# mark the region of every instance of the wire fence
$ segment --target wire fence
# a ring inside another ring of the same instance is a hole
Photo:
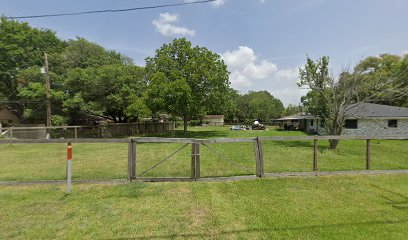
[[[190,177],[191,153],[191,146],[187,143],[139,143],[137,146],[137,160],[136,176],[143,177]]]
[[[204,140],[194,139],[160,138],[104,139],[60,139],[38,140],[0,140],[0,181],[28,181],[61,180],[66,179],[67,143],[72,143],[73,154],[72,165],[72,179],[77,181],[94,180],[137,179],[151,181],[162,179],[166,180],[212,178],[249,175],[261,177],[269,173],[320,172],[363,170],[393,170],[408,169],[408,137],[376,137],[372,139],[367,137],[337,136],[309,137],[279,137],[224,139],[208,139]],[[331,138],[340,139],[340,143],[335,150],[331,149],[327,140]]]
[[[224,143],[205,142],[200,145],[202,145],[200,155],[201,153],[201,177],[222,177],[238,175],[254,175],[256,171],[254,159],[255,155],[254,149],[254,145],[252,142]]]
[[[38,127],[20,127],[0,128],[0,135],[10,140],[15,139],[59,139],[64,138],[68,139],[87,138],[111,138],[135,136],[142,134],[160,133],[173,130],[175,129],[175,124],[170,122],[143,122],[139,123],[121,123],[90,126],[60,126],[44,127],[46,126]]]

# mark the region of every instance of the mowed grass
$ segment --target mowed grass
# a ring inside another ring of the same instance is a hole
[[[398,175],[344,176],[264,179],[227,182],[137,183],[131,183],[119,185],[74,185],[73,194],[65,195],[65,186],[0,186],[0,239],[354,239],[405,239],[408,235],[408,174]]]
[[[66,151],[66,144],[0,144],[0,181],[51,180],[60,180],[65,179]],[[127,158],[128,152],[126,143],[95,143],[83,144],[73,144],[74,157],[73,162],[73,180],[94,180],[127,179]],[[137,176],[150,177],[190,177],[191,171],[191,145],[176,143],[137,143]],[[242,175],[255,174],[255,162],[254,143],[221,143],[201,145],[201,177],[208,177]],[[313,141],[263,141],[265,172],[289,172],[312,171],[313,161]],[[318,171],[365,170],[365,140],[342,140],[336,150],[328,150],[328,141],[319,141],[318,156]],[[404,140],[395,141],[387,140],[372,140],[372,169],[408,169],[408,141]],[[227,127],[191,127],[187,138],[244,138],[262,136],[304,136],[303,132],[289,131],[279,131],[273,128],[263,131],[232,131]],[[182,130],[148,136],[171,137],[183,137]],[[168,157],[178,150],[178,152],[155,168],[148,171],[152,166]]]

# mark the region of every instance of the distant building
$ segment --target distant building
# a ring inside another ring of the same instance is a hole
[[[0,108],[0,125],[4,126],[2,127],[7,127],[12,126],[19,123],[19,118],[12,112],[9,109],[5,108]]]
[[[354,104],[347,107],[345,113],[345,124],[342,133],[344,135],[359,135],[363,136],[372,135],[408,135],[408,108],[385,105],[366,103],[361,103],[357,104]]]
[[[292,115],[288,116],[277,119],[276,122],[277,122],[279,127],[284,130],[300,130],[308,134],[314,134],[318,132],[321,122],[320,118],[309,114],[303,113],[299,113]]]
[[[202,119],[203,123],[212,126],[223,126],[224,124],[224,115],[205,115]]]
[[[70,124],[71,125],[86,126],[93,126],[105,124],[113,121],[111,121],[105,118],[99,116],[95,116],[82,111],[77,111],[79,112],[74,113],[72,121]]]

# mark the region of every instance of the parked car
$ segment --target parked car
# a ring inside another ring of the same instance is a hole
[[[234,125],[229,129],[234,130],[250,130],[250,127],[245,125]]]

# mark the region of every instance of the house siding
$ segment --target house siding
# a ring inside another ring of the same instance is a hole
[[[369,136],[379,136],[402,135],[408,135],[408,119],[396,119],[398,120],[397,124],[397,128],[392,128],[388,127],[388,120],[391,120],[392,118],[388,119],[358,119],[357,129],[349,129],[343,128],[342,135],[346,135]]]

